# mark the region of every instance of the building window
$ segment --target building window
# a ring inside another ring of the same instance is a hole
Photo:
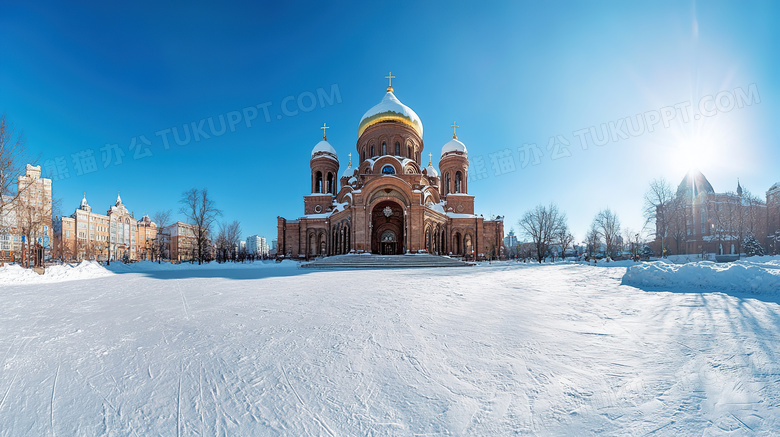
[[[375,155],[374,147],[373,143],[370,147],[371,157],[373,158]]]
[[[391,165],[385,165],[382,169],[382,174],[392,175],[395,174],[395,168]]]
[[[457,171],[455,177],[455,193],[461,193],[462,191],[462,175],[460,171]]]
[[[382,144],[382,155],[386,155],[387,153],[386,148],[386,144],[384,141]]]
[[[397,142],[395,144],[395,154],[396,156],[400,156],[400,144],[401,143]]]

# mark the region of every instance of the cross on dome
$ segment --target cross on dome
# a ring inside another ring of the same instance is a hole
[[[348,167],[351,167],[352,163],[351,159],[352,155],[351,151],[348,155],[349,159]]]
[[[452,122],[454,123],[450,126],[453,127],[453,139],[457,139],[456,130],[460,126],[455,123],[457,122]]]
[[[391,70],[388,75],[389,76],[385,76],[389,81],[389,86],[388,84],[387,92],[393,92],[394,90],[392,86],[392,79],[397,77],[395,76],[393,76]]]
[[[326,129],[331,128],[327,126],[326,123],[323,123],[323,126],[319,128],[323,130],[323,140],[327,140],[326,133]]]
[[[432,164],[432,153],[429,153],[429,164],[427,165],[431,166]]]

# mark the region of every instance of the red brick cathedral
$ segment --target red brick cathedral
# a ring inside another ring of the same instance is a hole
[[[467,259],[495,258],[503,256],[503,218],[488,220],[474,213],[474,196],[468,193],[468,158],[466,146],[455,135],[442,146],[438,172],[430,160],[423,167],[423,125],[417,114],[397,99],[390,85],[382,101],[367,111],[360,120],[356,147],[358,164],[353,166],[351,152],[349,163],[339,179],[339,162],[336,151],[325,137],[312,148],[310,163],[311,173],[311,194],[304,196],[304,216],[295,221],[278,217],[278,254],[290,258],[308,258],[353,253],[395,254],[420,253],[461,256]]]

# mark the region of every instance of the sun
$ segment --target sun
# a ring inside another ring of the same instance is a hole
[[[673,160],[675,164],[681,172],[686,172],[693,169],[698,169],[705,168],[711,163],[712,157],[712,153],[702,142],[695,140],[683,141],[676,147]]]

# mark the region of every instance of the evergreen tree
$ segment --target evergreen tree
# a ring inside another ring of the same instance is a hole
[[[747,256],[761,256],[765,255],[765,251],[758,241],[756,240],[752,234],[748,234],[744,240],[744,251]]]

